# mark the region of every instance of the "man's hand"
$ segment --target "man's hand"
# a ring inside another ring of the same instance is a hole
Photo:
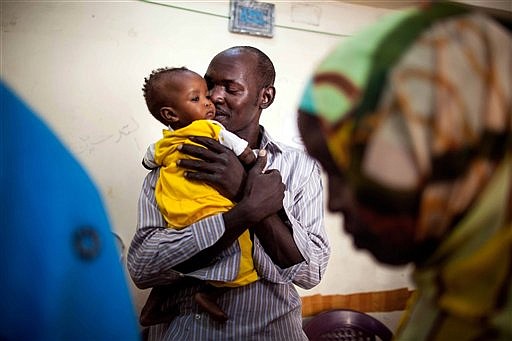
[[[256,162],[252,168],[248,173],[245,187],[242,198],[239,204],[247,210],[249,221],[253,223],[258,222],[267,217],[278,212],[283,206],[285,186],[282,182],[281,173],[276,169],[264,171],[267,159],[265,150],[260,150]]]
[[[207,147],[205,148],[189,144],[183,144],[179,151],[199,159],[183,159],[178,161],[178,166],[190,170],[185,173],[185,177],[189,180],[203,182],[210,185],[219,191],[222,195],[231,200],[236,201],[242,192],[246,176],[245,169],[234,153],[229,149],[220,144],[219,142],[211,138],[195,136],[189,138],[194,142]]]

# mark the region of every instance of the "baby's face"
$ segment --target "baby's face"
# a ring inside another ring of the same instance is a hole
[[[172,93],[173,109],[179,119],[180,126],[185,126],[196,120],[203,119],[213,119],[215,116],[215,107],[209,98],[207,86],[205,80],[200,76],[191,72],[184,72],[174,79],[177,81],[176,91]]]

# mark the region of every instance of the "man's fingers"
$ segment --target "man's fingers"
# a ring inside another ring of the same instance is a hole
[[[215,181],[217,180],[217,176],[211,174],[199,172],[191,171],[185,171],[184,175],[187,180],[202,182],[210,182]]]
[[[180,152],[184,154],[182,158],[177,161],[177,166],[186,170],[185,178],[188,180],[202,182],[212,186],[218,190],[224,196],[230,199],[234,198],[239,194],[246,177],[246,172],[243,165],[232,150],[223,146],[216,141],[210,138],[194,136],[191,143],[184,143],[179,148]]]
[[[190,140],[203,146],[210,150],[220,153],[224,151],[228,148],[224,146],[221,143],[214,139],[208,137],[200,136],[190,136],[189,138]]]
[[[266,150],[262,149],[258,152],[258,156],[256,162],[252,168],[250,172],[253,173],[259,174],[262,173],[264,168],[265,168],[267,159],[267,155]]]
[[[213,161],[216,159],[217,153],[213,152],[210,150],[200,146],[189,144],[183,144],[178,147],[179,151],[183,153],[197,158],[202,160],[209,161]]]
[[[226,169],[217,163],[213,162],[209,162],[199,159],[181,159],[176,162],[178,167],[186,169],[203,173],[212,174],[219,174],[225,176]]]

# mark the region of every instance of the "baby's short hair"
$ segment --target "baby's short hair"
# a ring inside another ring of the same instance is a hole
[[[153,116],[159,121],[165,125],[168,123],[164,121],[160,114],[160,108],[165,105],[166,94],[161,93],[161,89],[158,85],[161,80],[165,77],[176,73],[187,72],[194,72],[185,67],[162,67],[152,71],[149,76],[144,79],[144,83],[142,89],[143,93],[148,109]]]

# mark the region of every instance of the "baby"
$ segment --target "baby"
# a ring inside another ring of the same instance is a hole
[[[161,68],[154,71],[146,78],[143,90],[146,103],[151,114],[169,128],[163,130],[163,138],[148,147],[142,164],[148,169],[161,167],[159,178],[156,185],[155,193],[157,204],[169,227],[175,229],[183,229],[197,221],[209,216],[228,211],[234,204],[207,184],[189,181],[184,176],[185,169],[177,167],[176,162],[180,159],[190,157],[179,152],[178,146],[186,143],[194,144],[188,136],[204,136],[214,138],[233,151],[244,165],[252,165],[256,159],[255,153],[249,148],[247,142],[224,128],[219,122],[213,121],[215,114],[215,107],[209,97],[206,82],[200,75],[184,67],[179,68]],[[242,286],[259,280],[252,259],[252,243],[248,229],[238,239],[241,251],[241,258],[238,276],[232,282],[211,282],[211,287],[195,294],[195,299],[199,306],[209,313],[211,317],[223,323],[229,318],[216,303],[216,298],[226,289],[213,289]],[[164,296],[163,288],[155,289],[150,294]],[[141,315],[141,322],[144,326],[145,310]]]

